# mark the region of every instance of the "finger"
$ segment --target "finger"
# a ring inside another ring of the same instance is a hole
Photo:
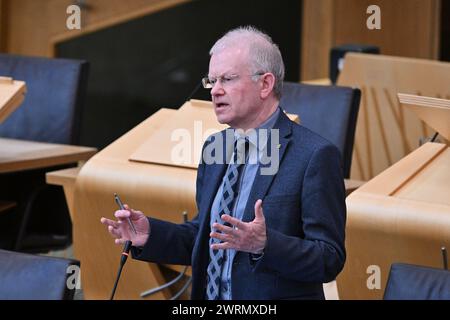
[[[118,222],[102,217],[101,219],[101,223],[108,226],[112,226],[116,228],[118,228],[119,225]]]
[[[213,238],[223,241],[228,241],[230,237],[229,235],[224,234],[215,232],[211,232],[210,235],[211,238]]]
[[[129,218],[131,214],[129,210],[117,210],[114,215],[116,218],[123,219]]]
[[[137,219],[142,215],[144,214],[142,212],[138,210],[130,209],[131,215],[130,214],[131,219]]]
[[[130,216],[129,216],[131,219],[135,219],[139,217],[139,216],[143,214],[141,211],[135,210],[131,208],[126,204],[124,204],[124,209],[130,212]]]
[[[221,218],[222,220],[229,223],[235,227],[241,230],[246,230],[247,228],[246,223],[245,223],[240,220],[230,216],[230,215],[225,214],[221,216]]]
[[[115,242],[115,244],[120,244],[121,245],[125,244],[126,240],[121,238],[120,239],[116,239]]]
[[[211,245],[211,249],[215,250],[226,249],[238,249],[232,243],[228,242],[224,242],[217,244],[213,244]]]
[[[214,223],[212,227],[215,229],[224,233],[232,235],[237,236],[236,229],[233,228],[228,226],[217,223]]]
[[[121,238],[122,236],[121,232],[113,227],[112,226],[108,226],[108,230],[111,235],[115,238]]]
[[[259,199],[255,202],[255,208],[254,206],[255,214],[255,219],[260,219],[260,220],[264,219],[264,217],[262,205],[262,201],[263,200]]]

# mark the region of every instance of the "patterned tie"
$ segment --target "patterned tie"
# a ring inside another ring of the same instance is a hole
[[[235,201],[239,185],[239,176],[245,163],[245,159],[248,153],[249,143],[247,139],[240,138],[236,141],[233,156],[233,160],[229,165],[223,180],[223,193],[221,199],[220,199],[219,212],[213,215],[215,216],[211,220],[211,230],[213,222],[224,224],[221,215],[224,214],[232,215]],[[214,250],[210,248],[209,250],[210,256],[210,262],[207,269],[208,282],[206,291],[208,300],[217,300],[219,297],[222,266],[224,255],[224,250]],[[214,238],[210,238],[210,245],[214,244],[222,242]]]

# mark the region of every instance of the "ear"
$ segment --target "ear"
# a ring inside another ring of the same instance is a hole
[[[261,81],[262,85],[261,89],[260,94],[261,99],[264,99],[268,97],[273,91],[274,86],[275,82],[275,76],[271,73],[265,73],[265,74],[261,76]]]

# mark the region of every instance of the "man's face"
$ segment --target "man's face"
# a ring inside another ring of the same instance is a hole
[[[240,128],[246,130],[252,128],[254,121],[261,110],[260,87],[258,81],[252,80],[252,76],[248,61],[248,51],[246,48],[232,47],[221,50],[210,58],[209,73],[209,79],[218,79],[211,90],[211,94],[218,122],[227,124],[234,128]]]

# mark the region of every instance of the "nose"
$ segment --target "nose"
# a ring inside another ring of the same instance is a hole
[[[216,96],[224,94],[224,90],[221,81],[217,80],[214,85],[211,89],[211,96]]]

